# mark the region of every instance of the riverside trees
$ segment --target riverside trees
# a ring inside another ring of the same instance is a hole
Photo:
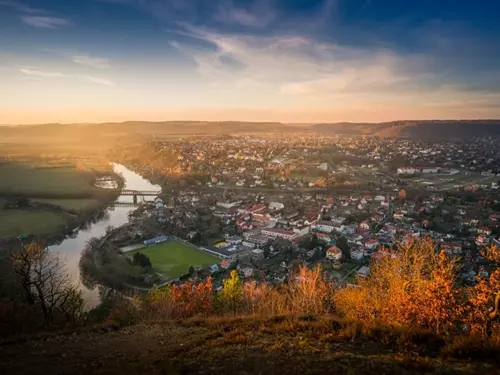
[[[51,252],[39,242],[33,242],[27,245],[21,244],[21,248],[11,254],[13,272],[22,288],[21,299],[25,304],[40,309],[46,327],[50,326],[58,319],[75,322],[82,317],[84,304],[82,294],[78,287],[72,284],[65,270],[59,255]]]

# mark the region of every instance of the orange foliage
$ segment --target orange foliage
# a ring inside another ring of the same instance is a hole
[[[379,260],[372,263],[370,275],[366,280],[360,281],[360,288],[350,288],[337,291],[334,298],[339,311],[350,318],[370,322],[376,322],[401,326],[416,326],[442,333],[449,333],[455,327],[459,302],[459,289],[455,287],[456,269],[455,262],[447,257],[444,252],[436,256],[435,245],[431,240],[424,240],[399,246],[396,256],[386,256]]]
[[[214,305],[214,297],[212,279],[208,278],[205,282],[199,283],[195,283],[187,282],[181,285],[174,285],[170,287],[161,289],[155,288],[146,296],[144,303],[149,316],[153,317],[154,319],[185,318],[197,315],[209,315],[213,313]]]
[[[432,331],[440,335],[462,334],[467,333],[487,336],[500,335],[500,323],[498,318],[500,299],[500,270],[493,271],[489,278],[480,278],[474,287],[467,288],[457,285],[457,264],[455,259],[448,257],[444,251],[437,253],[436,244],[427,238],[416,242],[401,244],[395,252],[387,252],[384,257],[372,262],[369,277],[359,281],[359,285],[334,291],[332,285],[323,280],[321,268],[310,269],[302,265],[288,283],[278,286],[252,281],[245,283],[241,282],[236,271],[232,271],[230,277],[224,280],[222,289],[218,294],[214,292],[211,279],[199,284],[188,282],[180,286],[152,290],[143,301],[147,319],[181,319],[194,316],[250,314],[263,316],[288,315],[323,315],[335,311],[346,318],[370,323],[416,328]],[[491,261],[500,262],[500,251],[493,247],[485,250],[484,256]]]
[[[320,178],[315,181],[315,185],[321,187],[325,187],[327,186],[327,182],[325,178]]]
[[[468,304],[463,308],[466,315],[465,324],[471,334],[478,334],[483,336],[500,335],[500,323],[498,321],[500,294],[500,271],[497,267],[488,278],[483,277],[479,277],[478,283],[473,287],[468,290],[469,299]],[[500,267],[500,250],[496,246],[492,246],[483,250],[482,255],[488,260],[495,263]]]
[[[321,314],[330,311],[330,302],[333,291],[332,287],[323,280],[321,266],[314,269],[310,269],[305,266],[300,266],[299,271],[294,280],[290,282],[287,288],[287,292],[288,302],[292,312],[302,314]]]

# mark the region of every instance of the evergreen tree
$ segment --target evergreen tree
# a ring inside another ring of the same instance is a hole
[[[347,239],[343,236],[337,239],[337,246],[342,252],[344,258],[350,260],[351,258],[350,248],[348,244]]]
[[[134,254],[133,259],[133,264],[144,268],[148,268],[152,267],[152,265],[150,259],[144,254],[140,252],[138,252]]]

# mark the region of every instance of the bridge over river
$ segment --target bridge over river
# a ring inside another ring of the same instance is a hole
[[[133,198],[133,204],[137,204],[137,198],[138,196],[143,197],[150,196],[154,197],[158,196],[161,192],[161,189],[160,191],[142,190],[135,190],[125,189],[121,191],[120,196],[132,196]]]
[[[142,196],[157,196],[162,192],[160,191],[150,191],[132,190],[125,189],[121,191],[120,195],[127,196],[139,195]]]

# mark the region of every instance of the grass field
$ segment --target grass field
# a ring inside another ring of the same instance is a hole
[[[72,168],[36,169],[25,164],[8,164],[0,165],[0,193],[4,194],[27,195],[34,197],[46,194],[66,196],[71,195],[82,195],[91,194],[99,190],[91,185],[92,179],[92,174]]]
[[[206,253],[202,252],[176,241],[170,241],[165,243],[128,253],[128,255],[132,256],[137,252],[141,252],[148,256],[153,266],[157,272],[166,276],[169,278],[175,278],[187,272],[188,272],[190,266],[195,267],[213,265],[211,264],[219,263],[219,259]]]
[[[0,237],[7,236],[17,236],[24,233],[38,235],[52,233],[64,225],[65,221],[62,215],[50,212],[44,211],[12,210],[0,210]]]
[[[88,209],[99,206],[99,202],[97,199],[85,198],[80,199],[36,199],[35,202],[37,202],[55,205],[61,207],[65,209],[78,211]]]

